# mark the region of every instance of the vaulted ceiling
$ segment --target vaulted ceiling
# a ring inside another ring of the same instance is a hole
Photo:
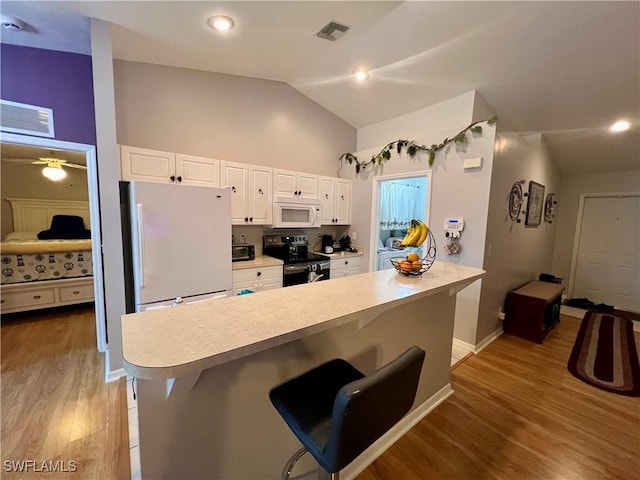
[[[499,130],[523,133],[541,132],[555,161],[563,171],[593,172],[640,169],[640,2],[503,2],[265,1],[210,2],[206,1],[78,1],[70,2],[2,1],[2,14],[18,17],[26,23],[23,32],[2,32],[1,42],[90,54],[89,16],[113,23],[113,53],[119,59],[284,81],[355,127],[365,126],[431,105],[475,89],[493,112],[499,115]],[[351,27],[345,35],[333,42],[317,38],[316,33],[331,20]],[[208,28],[206,19],[218,13],[232,16],[237,27],[223,35]],[[627,133],[611,134],[607,126],[622,117],[633,125]],[[356,83],[351,73],[360,66],[370,69],[370,80]]]

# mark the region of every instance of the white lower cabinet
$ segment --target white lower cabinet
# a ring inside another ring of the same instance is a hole
[[[254,292],[273,289],[282,287],[283,275],[283,266],[270,266],[268,267],[261,267],[236,270],[233,271],[233,294],[234,296],[244,289],[251,290]]]
[[[338,278],[348,276],[355,275],[361,273],[361,257],[351,257],[349,258],[332,259],[330,269],[330,279]]]

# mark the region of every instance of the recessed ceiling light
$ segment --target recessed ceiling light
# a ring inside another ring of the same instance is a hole
[[[209,18],[208,23],[210,27],[218,31],[228,31],[234,27],[234,23],[233,19],[227,16],[218,15],[213,17]]]
[[[619,120],[610,126],[609,129],[612,132],[622,132],[628,130],[630,127],[630,122],[625,120]]]
[[[370,78],[369,77],[369,72],[363,69],[358,69],[360,70],[355,71],[353,75],[356,80],[361,81],[365,81]]]

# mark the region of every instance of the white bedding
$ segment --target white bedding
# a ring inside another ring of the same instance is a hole
[[[37,232],[14,232],[7,235],[4,241],[0,243],[1,278],[1,284],[9,284],[66,278],[71,278],[91,276],[93,272],[91,250],[91,240],[37,240]]]

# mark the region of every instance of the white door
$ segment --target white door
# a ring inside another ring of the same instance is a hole
[[[231,252],[230,192],[226,189],[186,186],[166,185],[143,182],[132,182],[130,186],[132,219],[134,279],[136,304],[144,304],[232,289]]]
[[[319,182],[319,198],[321,209],[321,224],[325,225],[333,223],[334,215],[335,186],[336,184],[333,178],[324,177],[320,177]]]
[[[351,182],[348,180],[337,180],[336,183],[335,207],[336,223],[341,224],[351,224]]]
[[[272,224],[272,196],[271,192],[272,178],[272,170],[267,167],[252,167],[250,171],[250,188],[248,201],[250,202],[251,218],[250,222],[254,224]]]
[[[121,178],[126,181],[141,181],[163,183],[172,183],[175,179],[175,156],[173,153],[134,147],[123,145],[120,147],[121,165]]]
[[[296,172],[285,170],[275,169],[273,173],[274,177],[274,196],[279,197],[291,197],[298,196],[294,193],[297,191],[297,176]]]
[[[219,187],[219,172],[220,170],[219,161],[215,159],[176,154],[176,181],[181,184],[189,185],[215,187]]]
[[[585,197],[572,294],[572,298],[586,298],[598,304],[603,303],[614,306],[619,309],[640,312],[640,196],[628,196],[624,197]]]
[[[299,197],[314,200],[318,200],[318,177],[319,176],[300,172],[299,171],[297,179],[297,185],[300,192]]]
[[[248,204],[246,187],[247,181],[247,166],[231,162],[221,161],[221,186],[231,190],[231,216],[233,224],[246,224],[245,218],[249,219],[247,213],[248,208]]]

